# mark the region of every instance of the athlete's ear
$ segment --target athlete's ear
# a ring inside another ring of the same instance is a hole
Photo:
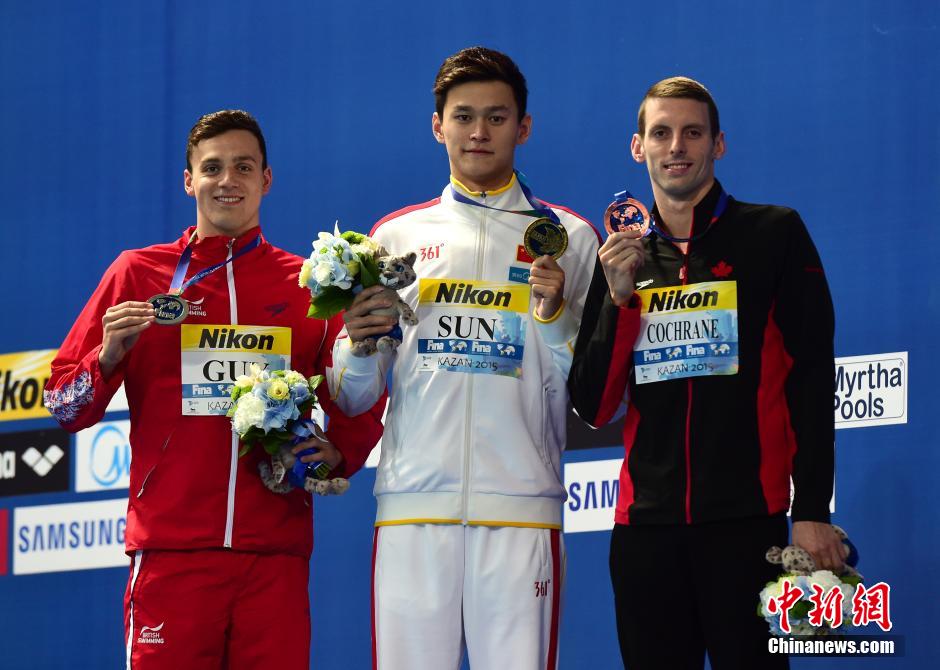
[[[645,153],[640,135],[635,133],[632,137],[630,145],[631,154],[636,163],[645,163]]]
[[[184,178],[184,189],[187,195],[194,197],[194,189],[192,183],[193,179],[192,175],[188,170],[184,170],[183,174]]]
[[[432,116],[432,132],[436,140],[441,144],[445,143],[444,136],[442,130],[442,122],[437,112],[434,112]]]
[[[263,172],[262,195],[267,195],[270,190],[273,180],[273,174],[270,166],[268,166]]]
[[[532,127],[532,119],[530,115],[526,114],[519,123],[517,134],[516,145],[522,145],[529,139]]]
[[[716,139],[714,145],[713,154],[713,158],[716,160],[721,159],[725,153],[726,149],[725,138],[723,131],[719,131],[718,137]]]

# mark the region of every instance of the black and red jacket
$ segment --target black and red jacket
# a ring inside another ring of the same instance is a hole
[[[742,203],[731,199],[718,219],[711,219],[722,188],[717,182],[694,210],[692,238],[686,255],[675,244],[654,234],[645,238],[646,262],[636,275],[636,284],[653,288],[729,279],[737,282],[739,370],[735,375],[692,377],[636,385],[631,353],[640,327],[639,294],[621,309],[612,303],[603,272],[598,262],[586,302],[569,379],[570,398],[580,417],[595,427],[608,422],[627,404],[623,435],[625,450],[615,520],[621,524],[686,524],[768,515],[786,511],[790,506],[790,477],[794,484],[792,519],[828,522],[834,470],[834,423],[832,405],[834,390],[834,315],[829,289],[817,252],[799,215],[790,208]]]

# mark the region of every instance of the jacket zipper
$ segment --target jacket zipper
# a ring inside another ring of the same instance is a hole
[[[227,496],[225,532],[223,546],[227,548],[232,548],[236,478],[238,461],[239,441],[237,434],[232,430],[231,445],[230,468]],[[234,273],[234,263],[228,262],[226,267],[230,312],[230,325],[238,325],[237,304],[237,297],[235,292]],[[229,261],[232,257],[235,239],[231,239],[228,243],[228,250],[226,260]]]
[[[691,505],[691,488],[692,484],[691,469],[691,459],[690,436],[693,389],[692,379],[690,376],[687,380],[687,409],[685,427],[685,453],[686,475],[685,518],[687,524],[692,524]],[[683,255],[682,283],[683,287],[689,283],[689,261],[692,241],[690,239]],[[690,232],[694,229],[694,208],[692,214],[693,220]]]
[[[473,397],[474,379],[473,373],[467,373],[467,399],[465,419],[465,429],[462,508],[462,524],[469,525],[469,505],[471,460],[470,456],[472,441]],[[487,209],[480,208],[481,216],[477,239],[476,276],[482,278],[486,238],[485,234]],[[482,198],[484,205],[486,201],[486,193],[482,191]]]

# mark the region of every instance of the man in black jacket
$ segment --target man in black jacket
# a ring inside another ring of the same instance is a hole
[[[821,568],[839,569],[846,551],[828,523],[833,474],[834,317],[830,294],[818,254],[798,213],[788,208],[743,203],[731,198],[714,178],[714,163],[726,150],[715,103],[704,85],[676,76],[652,85],[641,104],[631,149],[634,159],[648,166],[655,202],[647,236],[634,229],[612,233],[601,248],[583,316],[569,381],[572,402],[579,415],[594,427],[608,422],[627,406],[623,435],[625,450],[610,555],[621,653],[627,668],[702,668],[706,649],[713,669],[787,667],[787,658],[767,653],[767,624],[756,615],[759,590],[779,573],[763,556],[770,546],[788,544],[787,510],[792,508],[793,542],[809,551]],[[675,644],[661,644],[671,634]]]

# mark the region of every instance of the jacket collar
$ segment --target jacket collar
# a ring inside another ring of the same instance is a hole
[[[713,185],[703,198],[694,206],[693,213],[693,224],[689,236],[694,237],[702,231],[706,230],[710,224],[721,193],[723,189],[718,180],[715,178]],[[662,225],[662,220],[659,215],[658,206],[654,203],[652,214],[656,221],[657,225]],[[670,234],[675,235],[674,231],[668,230]]]
[[[234,238],[234,244],[232,248],[233,254],[251,242],[257,237],[261,236],[261,245],[266,244],[260,225],[252,228],[235,238],[222,235],[202,238],[195,234],[196,226],[194,225],[184,230],[179,241],[181,248],[185,248],[188,244],[192,244],[194,256],[208,256],[213,258],[227,255],[230,243]]]

